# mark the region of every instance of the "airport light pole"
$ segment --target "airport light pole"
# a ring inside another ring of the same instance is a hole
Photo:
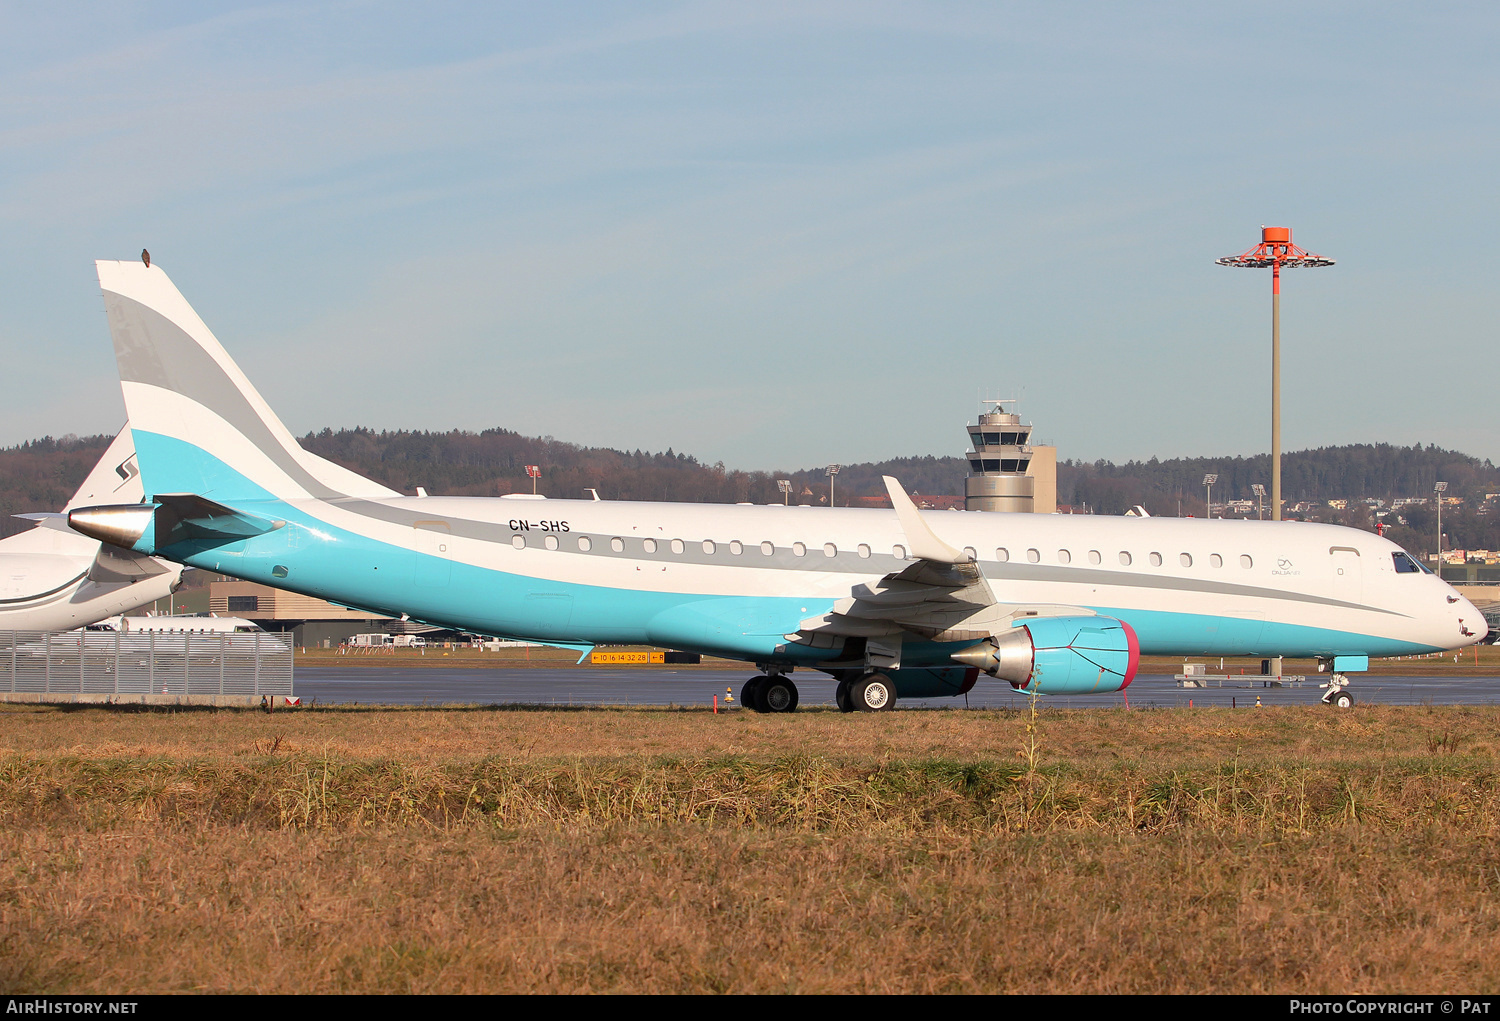
[[[1437,504],[1437,575],[1441,577],[1442,563],[1443,532],[1441,525],[1443,494],[1447,490],[1448,483],[1444,481],[1436,481],[1434,488]]]
[[[531,477],[533,484],[533,495],[537,495],[537,481],[541,473],[540,465],[526,465],[527,474]]]
[[[792,487],[790,480],[782,479],[776,481],[779,490],[784,496],[784,505],[789,505],[789,497]]]
[[[1257,495],[1258,501],[1258,520],[1264,520],[1264,499],[1266,494],[1265,485],[1257,483],[1252,485],[1253,492]]]
[[[1334,260],[1307,251],[1293,244],[1291,228],[1262,226],[1262,243],[1239,255],[1216,259],[1218,265],[1251,268],[1272,268],[1272,512],[1274,521],[1282,521],[1280,398],[1280,274],[1282,268],[1315,268],[1335,265]]]
[[[1217,474],[1205,474],[1203,481],[1207,494],[1207,508],[1206,517],[1212,519],[1212,513],[1211,492],[1212,486],[1216,483],[1218,478]]]
[[[830,488],[830,496],[829,494],[830,507],[834,507],[834,486],[835,478],[841,469],[840,464],[830,464],[825,468],[825,473],[829,480]]]

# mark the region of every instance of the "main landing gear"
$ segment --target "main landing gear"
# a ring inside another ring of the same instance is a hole
[[[835,698],[838,708],[844,712],[876,712],[894,709],[897,699],[895,684],[887,674],[877,671],[870,671],[858,676],[846,676],[837,683]],[[797,708],[799,697],[796,685],[775,666],[766,668],[766,673],[751,678],[745,682],[741,694],[741,705],[758,713],[789,713]]]
[[[773,667],[767,669],[767,673],[750,678],[742,688],[741,704],[759,713],[786,713],[794,711],[798,704],[798,691],[794,683],[777,669]]]
[[[875,671],[871,671],[855,678],[839,680],[834,697],[838,708],[844,712],[874,712],[894,709],[897,700],[895,687],[888,675]]]

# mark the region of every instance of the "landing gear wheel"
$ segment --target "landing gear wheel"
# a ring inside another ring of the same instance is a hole
[[[894,708],[896,700],[895,688],[889,677],[881,673],[875,672],[863,676],[851,685],[849,695],[855,709],[864,712],[886,711]]]
[[[1331,704],[1338,708],[1349,708],[1353,706],[1355,700],[1351,694],[1346,691],[1341,691],[1331,699]]]
[[[794,683],[786,676],[769,676],[761,687],[758,695],[764,712],[777,713],[789,713],[794,711],[798,704],[798,692]]]
[[[840,712],[851,713],[855,711],[855,706],[852,700],[851,691],[851,681],[839,681],[835,690],[835,703]]]
[[[764,675],[758,675],[749,679],[742,688],[741,699],[741,705],[754,711],[761,713],[767,712],[763,697],[766,685],[770,679]]]

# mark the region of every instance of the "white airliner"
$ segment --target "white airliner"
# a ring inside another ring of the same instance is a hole
[[[1140,654],[1317,656],[1336,673],[1328,694],[1347,705],[1343,674],[1367,668],[1367,658],[1444,650],[1478,642],[1488,630],[1478,610],[1389,541],[1368,532],[1320,524],[988,513],[921,513],[894,480],[886,480],[894,510],[404,496],[302,450],[159,266],[107,261],[97,265],[142,476],[151,503],[75,509],[69,521],[80,532],[149,554],[369,610],[481,633],[586,649],[597,643],[645,643],[743,660],[763,671],[745,684],[745,703],[764,712],[796,707],[795,667],[815,668],[839,678],[838,701],[844,709],[888,709],[899,698],[962,693],[984,672],[1029,692],[1116,691],[1131,683]]]
[[[45,631],[67,630],[91,624],[170,595],[179,583],[182,567],[123,549],[106,546],[67,528],[65,512],[81,506],[141,501],[144,492],[137,471],[129,426],[118,435],[61,514],[44,513],[19,515],[41,521],[37,528],[0,540],[0,631],[40,630]]]

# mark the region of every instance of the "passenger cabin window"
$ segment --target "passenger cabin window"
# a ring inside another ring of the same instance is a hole
[[[1398,573],[1422,573],[1421,567],[1407,554],[1403,552],[1392,552],[1395,570]]]
[[[995,557],[998,562],[1008,562],[1009,558],[1008,548],[997,548],[995,551]]]
[[[905,560],[907,555],[905,547],[898,544],[893,547],[893,557],[897,560]]]
[[[1121,551],[1119,554],[1119,561],[1122,566],[1130,566],[1132,562],[1132,558],[1130,552]]]
[[[525,546],[525,539],[521,534],[517,534],[512,537],[512,544],[515,549],[523,549]]]
[[[624,551],[624,543],[622,537],[613,537],[610,541],[611,550],[616,553],[620,553]]]
[[[774,554],[774,544],[768,541],[763,541],[760,545],[760,549],[763,555],[770,556]]]
[[[1184,552],[1179,555],[1179,562],[1184,567],[1191,567],[1193,562],[1191,555]]]
[[[1223,559],[1221,555],[1217,554],[1212,554],[1209,559],[1210,565],[1213,567],[1218,568],[1223,566]]]
[[[578,548],[580,551],[587,552],[591,550],[591,539],[586,536],[580,536],[577,541]]]
[[[557,537],[553,535],[549,535],[545,537],[544,542],[545,548],[549,550],[557,550],[559,545]]]
[[[1240,555],[1239,560],[1240,566],[1245,569],[1249,569],[1253,567],[1253,561],[1250,555]]]
[[[714,554],[716,550],[715,543],[711,540],[702,540],[701,547],[705,554]]]
[[[1150,566],[1159,567],[1163,565],[1163,556],[1158,552],[1151,552],[1149,555]]]
[[[806,552],[806,545],[801,542],[794,542],[792,548],[794,555],[800,557],[805,556]]]
[[[1057,553],[1058,562],[1062,564],[1069,564],[1071,561],[1071,552],[1065,549],[1060,549]]]
[[[743,551],[743,545],[740,541],[736,540],[729,543],[729,550],[732,555],[742,555]]]
[[[1027,561],[1034,564],[1040,562],[1040,553],[1038,549],[1033,548],[1027,550]]]
[[[966,546],[962,551],[972,560],[976,560],[977,562],[978,556],[977,551],[974,547]]]
[[[643,550],[647,553],[655,553],[657,549],[657,544],[656,540],[649,538],[643,540]]]
[[[684,544],[682,540],[673,538],[670,542],[671,553],[680,554],[684,552]]]
[[[1088,554],[1088,559],[1090,564],[1097,565],[1101,564],[1103,558],[1099,550],[1090,550]]]
[[[872,553],[871,548],[868,544],[859,544],[857,548],[858,554],[861,558],[870,558]]]
[[[824,556],[831,558],[836,557],[838,551],[836,545],[832,543],[825,543],[823,547]]]

